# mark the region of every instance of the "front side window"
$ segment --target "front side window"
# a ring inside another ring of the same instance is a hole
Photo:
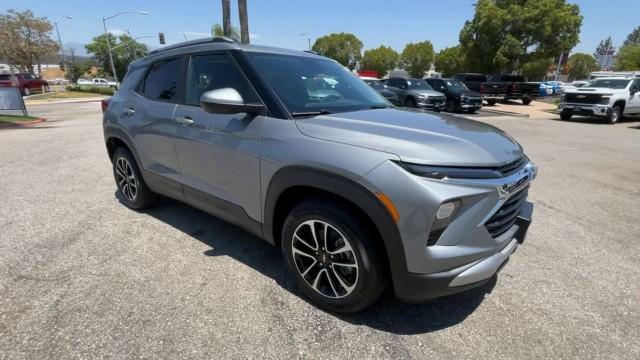
[[[249,52],[248,55],[258,70],[290,112],[295,115],[295,113],[322,112],[334,113],[367,109],[374,107],[387,107],[392,105],[376,91],[343,66],[331,60],[302,56],[298,56]]]
[[[458,80],[453,79],[451,80],[446,80],[446,83],[449,88],[459,90],[468,90],[468,89],[465,84]]]
[[[423,80],[415,79],[411,79],[406,81],[407,85],[408,85],[408,89],[413,90],[434,90]]]
[[[169,101],[177,101],[177,89],[181,63],[181,59],[178,58],[154,63],[151,67],[145,79],[143,92],[144,96],[152,100]]]
[[[232,88],[239,92],[246,103],[255,103],[260,101],[257,95],[248,81],[238,68],[231,57],[227,54],[210,54],[204,55],[192,56],[190,62],[186,88],[186,97],[185,102],[190,105],[199,105],[201,96],[204,92],[224,88]]]

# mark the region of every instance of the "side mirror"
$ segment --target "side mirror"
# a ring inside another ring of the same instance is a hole
[[[206,112],[210,113],[229,114],[244,113],[256,115],[264,113],[265,109],[264,105],[260,103],[245,103],[244,100],[238,91],[232,88],[221,88],[203,93],[200,98],[201,106]]]
[[[636,85],[632,85],[630,88],[630,94],[633,95],[637,92],[638,92],[638,87]]]

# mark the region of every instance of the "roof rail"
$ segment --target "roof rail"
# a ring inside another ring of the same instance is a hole
[[[317,55],[321,55],[317,52],[312,50],[303,50],[303,52],[312,54]]]
[[[154,50],[149,53],[150,55],[160,53],[166,51],[180,48],[195,45],[201,44],[222,42],[225,43],[237,43],[237,41],[228,37],[220,36],[215,36],[217,37],[212,37],[193,40],[183,42],[172,45],[166,46],[159,49]]]

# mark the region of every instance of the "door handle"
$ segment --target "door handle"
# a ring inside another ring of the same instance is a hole
[[[127,108],[123,113],[123,115],[131,116],[135,114],[135,110],[132,108]]]
[[[194,124],[194,120],[189,117],[176,117],[175,120],[179,123],[184,126],[190,126]]]

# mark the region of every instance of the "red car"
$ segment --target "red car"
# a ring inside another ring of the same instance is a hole
[[[27,96],[32,94],[35,92],[49,92],[49,85],[45,80],[39,79],[29,73],[20,73],[16,74],[0,74],[0,87],[6,87],[17,86],[23,96]]]

